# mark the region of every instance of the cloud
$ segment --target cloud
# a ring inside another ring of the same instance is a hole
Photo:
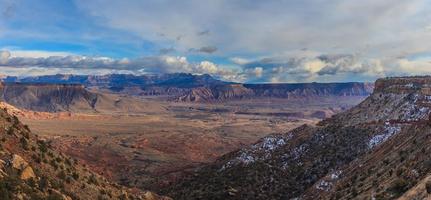
[[[176,49],[187,49],[208,44],[215,44],[223,50],[222,54],[227,56],[247,54],[259,54],[259,56],[306,48],[329,54],[336,54],[350,52],[359,52],[371,57],[394,56],[400,49],[412,53],[431,49],[424,41],[431,40],[431,35],[423,29],[428,26],[431,18],[430,5],[427,0],[413,0],[409,1],[397,0],[329,1],[314,0],[304,1],[210,1],[186,0],[179,2],[148,0],[150,1],[131,1],[97,0],[92,1],[76,0],[77,5],[81,10],[98,19],[103,19],[104,25],[138,34],[148,39],[157,41],[161,38],[154,38],[154,32],[162,32],[169,36],[188,35],[177,44]],[[200,37],[210,32],[206,30],[211,30],[211,37]]]
[[[247,82],[293,82],[326,81],[342,81],[347,77],[357,77],[364,78],[367,80],[371,80],[385,75],[387,69],[393,68],[394,67],[386,64],[387,68],[384,67],[381,60],[373,59],[363,59],[357,55],[349,54],[318,54],[315,52],[301,52],[275,57],[265,57],[258,60],[246,62],[240,59],[239,60],[244,73],[247,74]]]
[[[95,74],[118,72],[126,73],[143,74],[145,73],[154,74],[173,73],[182,72],[198,74],[209,74],[222,79],[232,81],[236,81],[240,80],[239,75],[235,70],[224,68],[216,64],[209,61],[203,61],[195,63],[189,62],[186,57],[180,56],[168,56],[166,55],[141,57],[133,59],[115,59],[107,57],[98,57],[71,55],[59,56],[58,55],[45,57],[17,57],[8,51],[0,51],[0,68],[14,74],[18,74],[26,76],[34,73],[39,74],[45,73],[52,74],[62,70],[71,72]],[[29,55],[22,52],[19,53],[23,55]]]
[[[0,10],[1,14],[2,12],[2,17],[5,19],[12,18],[15,13],[15,6],[16,8],[15,2],[8,0],[4,0],[6,1],[0,1],[0,4],[3,4],[3,8],[1,9]]]
[[[354,54],[325,54],[317,52],[305,51],[292,52],[275,56],[264,57],[255,60],[239,58],[231,58],[237,63],[233,66],[222,66],[207,60],[196,62],[190,62],[185,56],[170,56],[166,55],[150,56],[145,56],[132,59],[127,58],[117,59],[106,57],[98,57],[71,55],[61,55],[61,53],[51,53],[47,52],[41,53],[35,52],[31,53],[19,52],[17,57],[16,52],[0,51],[0,67],[3,73],[23,76],[62,73],[93,74],[120,73],[147,74],[158,74],[183,72],[197,74],[208,74],[224,80],[239,82],[309,82],[313,81],[324,82],[353,81],[371,81],[383,76],[419,75],[431,73],[431,58],[429,57],[413,60],[407,57],[376,59],[364,58],[360,55]],[[30,55],[42,55],[46,57],[34,57]]]
[[[213,46],[205,46],[198,49],[194,49],[194,48],[189,49],[189,52],[197,52],[211,54],[217,51],[218,49],[217,47]]]
[[[11,55],[9,51],[0,51],[0,64],[4,64],[8,62],[8,60]]]
[[[203,30],[205,31],[201,31],[196,34],[199,36],[203,36],[211,34],[210,33],[210,31],[208,30]]]
[[[176,49],[172,47],[168,48],[163,48],[159,50],[159,53],[162,55],[168,54],[176,52]]]

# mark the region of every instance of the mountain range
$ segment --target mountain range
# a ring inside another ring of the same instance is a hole
[[[30,77],[13,77],[9,76],[3,77],[2,82],[7,83],[42,84],[78,84],[83,86],[88,89],[96,89],[113,93],[137,96],[165,96],[170,100],[182,102],[220,102],[230,100],[262,98],[306,98],[318,96],[366,96],[372,93],[373,88],[373,84],[356,82],[346,83],[321,83],[277,84],[246,84],[227,82],[215,79],[209,75],[197,75],[182,73],[177,73],[173,74],[153,75],[141,75],[137,76],[128,74],[113,74],[96,76],[94,75],[53,75]]]

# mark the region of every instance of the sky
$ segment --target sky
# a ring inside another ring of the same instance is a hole
[[[103,74],[114,73],[153,74],[182,72],[198,74],[209,74],[217,78],[230,81],[253,83],[373,81],[377,78],[389,76],[431,75],[431,0],[271,0],[267,1],[255,0],[100,0],[0,0],[0,74],[23,76],[54,74]]]

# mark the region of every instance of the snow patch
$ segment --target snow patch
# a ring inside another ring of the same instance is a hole
[[[284,136],[269,136],[262,139],[262,141],[250,146],[248,149],[244,149],[239,151],[239,155],[228,162],[222,166],[221,170],[231,167],[235,165],[242,164],[247,165],[255,162],[259,160],[265,160],[271,158],[272,152],[283,146],[286,146],[287,142],[294,136],[290,133]]]
[[[380,144],[388,140],[389,138],[398,133],[401,131],[401,126],[399,125],[391,125],[391,123],[387,122],[385,122],[384,128],[383,132],[374,136],[369,140],[368,144],[368,148],[371,149]]]
[[[332,187],[333,184],[330,182],[324,181],[326,180],[322,180],[316,185],[316,189],[328,192]]]

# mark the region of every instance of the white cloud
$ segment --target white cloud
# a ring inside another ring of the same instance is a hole
[[[0,51],[0,64],[3,64],[7,62],[10,56],[11,55],[9,51]]]
[[[178,2],[174,1],[126,1],[100,0],[90,1],[76,0],[78,7],[98,19],[103,19],[106,26],[133,32],[153,41],[170,41],[178,45],[178,49],[188,50],[190,48],[198,49],[203,46],[209,46],[217,44],[219,51],[226,55],[233,53],[251,53],[274,54],[287,50],[291,51],[305,48],[312,49],[330,54],[350,52],[359,52],[364,53],[371,57],[397,53],[393,47],[396,46],[398,51],[415,52],[419,50],[431,50],[425,41],[430,41],[431,35],[423,31],[423,27],[427,27],[431,18],[430,5],[427,0],[378,0],[346,1],[342,0],[328,1],[315,0],[305,1],[231,1],[227,0],[213,1],[186,0]],[[204,37],[197,34],[203,30],[207,30],[212,33]],[[155,33],[162,33],[166,37],[161,38]],[[182,36],[180,41],[176,41],[177,36]]]
[[[324,54],[308,51],[288,52],[272,57],[265,57],[255,60],[237,59],[238,66],[222,66],[207,60],[199,62],[189,62],[186,56],[170,56],[164,55],[143,57],[132,59],[125,58],[121,59],[115,59],[107,57],[93,57],[72,55],[40,57],[19,57],[7,51],[0,51],[0,66],[2,73],[14,75],[40,75],[62,73],[93,74],[124,73],[140,74],[144,73],[155,74],[184,72],[198,74],[208,74],[224,80],[239,82],[304,82],[317,81],[322,82],[345,81],[371,81],[377,78],[387,76],[412,75],[421,75],[431,73],[431,57],[425,57],[413,60],[406,58],[388,58],[382,59],[366,58],[356,54]],[[46,54],[18,54],[32,56]],[[48,55],[61,55],[54,53],[49,53]]]
[[[4,73],[8,73],[16,75],[34,75],[64,73],[92,74],[115,73],[149,73],[153,74],[182,72],[200,74],[209,74],[222,79],[232,81],[242,80],[236,71],[231,69],[221,67],[209,61],[204,61],[197,63],[190,63],[185,56],[154,56],[142,57],[134,59],[115,59],[107,57],[94,57],[71,55],[59,56],[63,53],[42,53],[44,54],[24,53],[21,52],[17,55],[25,55],[25,57],[20,57],[8,51],[0,51],[0,66]],[[47,57],[40,57],[38,56],[46,56]]]
[[[263,72],[263,68],[261,67],[256,67],[254,70],[255,76],[259,78],[262,77]]]
[[[69,56],[73,55],[73,54],[65,52],[59,52],[41,51],[33,51],[25,50],[27,51],[19,50],[13,50],[15,51],[11,51],[11,53],[13,56],[14,57],[21,57],[40,58],[45,58],[53,56]]]

